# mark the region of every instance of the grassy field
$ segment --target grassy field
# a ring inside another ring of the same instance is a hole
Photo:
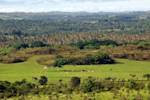
[[[43,56],[35,56],[31,58],[26,62],[14,64],[0,64],[0,80],[5,80],[12,81],[21,80],[24,78],[30,81],[32,80],[32,77],[38,77],[42,75],[44,75],[48,77],[50,82],[52,82],[60,80],[65,80],[65,81],[69,79],[73,76],[78,76],[82,78],[85,78],[89,76],[98,77],[96,78],[114,77],[124,79],[126,79],[131,78],[130,74],[133,74],[137,76],[139,78],[137,79],[142,79],[143,74],[146,74],[150,72],[150,62],[142,61],[137,61],[121,59],[117,59],[118,64],[106,65],[90,65],[84,66],[86,65],[80,66],[68,65],[61,68],[45,68],[45,66],[41,65],[40,65],[35,61],[39,58]]]
[[[16,97],[8,99],[9,100],[18,100],[18,97],[21,100],[23,99],[28,100],[149,100],[150,96],[149,98],[149,94],[148,90],[142,90],[138,91],[132,90],[133,91],[125,89],[124,88],[115,93],[108,92],[92,93],[80,93],[66,94],[62,94],[44,95],[36,96],[30,95],[22,97],[23,96],[17,97]],[[140,99],[139,97],[139,93],[141,97]]]

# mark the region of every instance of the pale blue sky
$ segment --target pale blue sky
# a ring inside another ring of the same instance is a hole
[[[150,0],[0,0],[0,12],[40,12],[57,11],[64,11],[68,12],[83,11],[93,12],[104,11],[108,12],[133,11],[145,11],[150,10]]]

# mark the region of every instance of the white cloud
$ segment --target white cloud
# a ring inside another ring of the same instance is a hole
[[[35,12],[52,11],[70,11],[68,12],[75,11],[88,11],[92,12],[103,11],[137,11],[150,10],[150,0],[0,0],[0,12],[11,12],[16,11]]]

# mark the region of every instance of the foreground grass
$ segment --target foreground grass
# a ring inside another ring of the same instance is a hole
[[[82,93],[78,92],[80,93],[64,94],[54,94],[56,93],[49,95],[33,95],[23,96],[11,98],[7,99],[9,100],[19,100],[17,99],[24,100],[148,100],[150,99],[149,92],[148,90],[142,90],[138,91],[132,90],[122,89],[118,91],[108,92],[92,93]]]
[[[91,76],[99,78],[114,77],[123,79],[127,79],[131,78],[131,74],[132,74],[136,75],[138,79],[142,79],[143,74],[146,74],[150,72],[150,62],[140,61],[136,61],[121,59],[117,59],[118,64],[106,65],[81,65],[83,66],[68,65],[61,68],[45,68],[45,66],[41,65],[39,65],[36,61],[40,56],[35,56],[31,58],[26,62],[14,64],[0,64],[0,80],[5,80],[12,81],[21,80],[24,78],[30,81],[32,80],[32,77],[38,77],[42,75],[44,75],[48,77],[50,82],[54,82],[60,80],[60,79],[63,80],[67,81],[73,76],[78,76],[82,78],[87,78],[85,77]]]

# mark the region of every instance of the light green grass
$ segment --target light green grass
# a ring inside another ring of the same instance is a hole
[[[15,64],[0,64],[0,80],[4,80],[13,81],[20,80],[24,78],[30,81],[32,80],[32,77],[38,77],[42,75],[46,75],[48,77],[50,82],[52,82],[57,81],[61,79],[63,80],[67,80],[71,78],[73,76],[78,76],[82,78],[87,78],[85,77],[91,76],[100,78],[111,77],[123,78],[127,79],[132,77],[128,74],[134,74],[140,79],[142,78],[143,74],[150,73],[150,62],[142,61],[135,61],[122,59],[118,59],[116,60],[120,63],[116,64],[108,65],[86,65],[80,66],[68,65],[61,68],[52,68],[44,69],[44,66],[36,63],[36,59],[37,59],[42,56],[35,56],[31,58],[27,61],[27,62]],[[82,71],[85,70],[85,72]]]
[[[132,90],[128,90],[128,91],[127,93],[126,89],[123,89],[126,91],[123,91],[121,90],[116,93],[110,92],[103,92],[92,94],[94,93],[80,93],[64,94],[57,94],[57,96],[56,98],[56,94],[48,95],[41,95],[37,96],[33,95],[24,96],[24,99],[27,100],[149,100],[150,96],[149,95],[149,91],[147,90],[142,90],[138,91]],[[20,98],[20,100],[22,100],[22,98],[21,97],[13,97],[15,98],[11,98],[7,100],[18,100],[18,98]],[[138,98],[137,97],[139,98],[139,95],[141,99],[136,99]]]

